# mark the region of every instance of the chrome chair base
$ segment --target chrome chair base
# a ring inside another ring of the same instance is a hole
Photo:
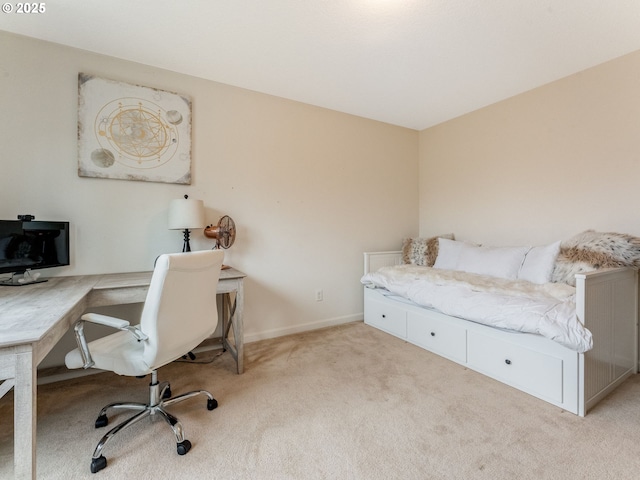
[[[184,438],[182,426],[178,419],[163,408],[198,395],[205,395],[207,399],[207,410],[214,410],[219,404],[208,391],[203,390],[193,391],[172,397],[169,382],[158,383],[157,378],[157,371],[152,371],[151,376],[151,382],[149,386],[149,404],[135,402],[113,403],[102,408],[95,423],[96,428],[105,427],[108,423],[107,411],[112,410],[125,409],[139,412],[116,426],[106,433],[98,443],[94,451],[91,463],[91,472],[96,473],[107,466],[107,459],[101,454],[105,446],[117,433],[147,417],[155,415],[159,415],[169,424],[173,431],[176,439],[178,455],[185,455],[191,449],[191,442]]]

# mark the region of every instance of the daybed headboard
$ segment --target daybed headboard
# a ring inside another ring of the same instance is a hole
[[[393,266],[402,264],[402,251],[387,251],[385,252],[364,252],[364,274],[377,271],[379,269],[385,266]]]

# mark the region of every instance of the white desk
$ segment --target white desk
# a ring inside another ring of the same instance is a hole
[[[48,282],[17,287],[0,287],[0,382],[0,398],[14,387],[14,471],[16,479],[36,479],[36,467],[37,366],[71,326],[90,307],[143,302],[151,279],[150,272],[49,278]],[[236,361],[238,374],[244,371],[243,328],[243,308],[244,302],[243,281],[245,274],[229,267],[221,272],[216,294],[235,294],[235,302],[230,302],[230,295],[225,295],[222,318],[223,346],[228,349]],[[227,334],[233,328],[233,344]]]

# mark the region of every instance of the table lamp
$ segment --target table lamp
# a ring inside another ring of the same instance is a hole
[[[183,252],[191,252],[189,240],[190,240],[190,229],[202,229],[205,225],[205,219],[203,201],[199,200],[189,199],[188,195],[184,195],[184,199],[176,199],[171,201],[169,206],[168,221],[169,229],[176,230],[184,230],[184,237]]]

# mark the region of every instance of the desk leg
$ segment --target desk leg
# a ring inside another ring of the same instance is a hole
[[[223,327],[222,338],[223,346],[233,357],[236,361],[238,374],[244,373],[244,357],[243,334],[243,309],[244,303],[243,282],[239,281],[235,293],[235,301],[231,304],[230,294],[225,294],[222,311],[223,323]],[[236,345],[232,345],[228,337],[231,328],[233,328],[234,344]]]
[[[33,361],[34,353],[30,345],[16,354],[16,372],[14,390],[14,471],[15,479],[36,479],[36,457],[35,453],[36,447],[36,429],[37,407],[36,401],[37,379],[37,371]]]
[[[244,371],[244,358],[243,319],[244,296],[243,287],[243,283],[241,280],[238,284],[238,288],[236,294],[236,306],[235,313],[231,320],[234,330],[234,336],[236,345],[237,357],[237,370],[238,374],[242,374]]]

